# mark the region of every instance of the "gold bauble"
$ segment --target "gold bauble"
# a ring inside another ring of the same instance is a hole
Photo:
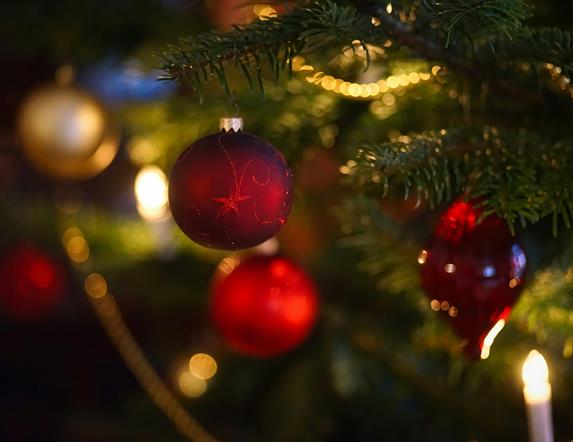
[[[32,164],[41,171],[54,177],[69,179],[88,179],[103,171],[111,162],[117,153],[118,137],[104,109],[95,98],[80,89],[69,86],[48,86],[34,92],[24,101],[19,118],[19,130],[22,147],[25,155]]]

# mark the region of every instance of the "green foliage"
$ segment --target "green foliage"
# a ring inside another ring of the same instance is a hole
[[[339,212],[339,218],[347,236],[341,240],[341,246],[359,249],[362,255],[362,259],[359,265],[359,269],[376,278],[378,288],[387,293],[414,296],[415,302],[419,300],[420,289],[412,279],[412,275],[417,273],[416,258],[420,249],[419,245],[412,239],[405,239],[405,233],[401,227],[384,216],[375,200],[363,197],[355,198],[345,200]]]
[[[553,230],[556,235],[558,215],[569,228],[573,209],[572,188],[573,164],[571,160],[573,149],[572,139],[552,141],[538,134],[525,130],[516,131],[508,130],[502,133],[493,127],[486,127],[481,133],[468,129],[462,129],[414,135],[409,143],[395,142],[368,145],[361,148],[351,170],[350,176],[355,185],[368,187],[382,194],[386,192],[391,180],[401,180],[407,196],[412,189],[418,197],[426,199],[433,205],[461,193],[470,198],[480,198],[484,216],[494,213],[506,220],[513,232],[518,221],[523,227],[528,223],[534,223],[546,215],[553,215]]]
[[[526,1],[518,0],[448,0],[444,1],[424,0],[422,3],[423,11],[428,14],[432,22],[442,27],[446,34],[446,46],[449,46],[452,40],[458,37],[474,39],[480,37],[495,35],[501,33],[510,38],[521,26],[523,20],[529,16],[530,8]]]
[[[225,88],[228,95],[232,94],[225,70],[226,63],[231,63],[241,70],[252,88],[257,84],[263,91],[263,70],[265,59],[275,78],[279,78],[281,72],[287,69],[292,72],[292,58],[304,50],[314,50],[327,44],[349,44],[354,40],[367,39],[375,30],[368,17],[357,14],[356,10],[349,6],[342,6],[329,0],[324,2],[316,2],[305,8],[295,8],[288,13],[281,16],[257,21],[245,26],[237,26],[228,33],[212,32],[182,39],[177,44],[169,46],[160,57],[165,74],[161,80],[188,80],[194,89],[199,90],[211,77],[216,77]]]
[[[504,38],[493,41],[491,45],[493,52],[489,57],[491,59],[493,55],[495,58],[510,61],[521,61],[544,62],[552,63],[561,67],[567,75],[573,74],[573,33],[569,31],[553,28],[542,28],[540,29],[527,29],[521,32],[511,39]]]
[[[558,340],[561,345],[568,343],[565,337],[573,337],[573,268],[561,268],[557,267],[548,268],[537,273],[523,295],[512,317],[519,321],[523,322],[529,332],[536,334],[541,339],[545,340],[549,339]]]

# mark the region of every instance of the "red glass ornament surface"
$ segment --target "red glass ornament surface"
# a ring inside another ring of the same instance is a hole
[[[0,261],[0,307],[4,313],[15,319],[35,319],[49,313],[58,305],[65,293],[65,280],[63,270],[50,256],[29,245],[22,245],[7,253]]]
[[[420,270],[422,285],[427,295],[431,300],[431,308],[446,318],[457,334],[466,341],[464,350],[470,357],[480,357],[486,336],[500,320],[506,321],[523,288],[523,280],[526,269],[526,257],[517,239],[512,236],[504,220],[492,215],[477,223],[481,212],[470,203],[457,199],[443,215],[427,248],[421,251],[417,261],[421,264]]]
[[[281,153],[269,143],[255,136],[239,132],[222,132],[207,136],[197,141],[184,151],[174,166],[169,183],[169,201],[173,217],[183,232],[195,242],[211,248],[231,250],[255,246],[272,237],[285,222],[291,208],[293,179],[292,174]]]
[[[313,282],[302,269],[289,260],[279,257],[256,256],[247,259],[234,268],[226,277],[215,279],[212,288],[211,311],[214,322],[230,347],[243,354],[260,357],[277,355],[289,351],[301,343],[309,334],[316,320],[318,305],[318,296]]]

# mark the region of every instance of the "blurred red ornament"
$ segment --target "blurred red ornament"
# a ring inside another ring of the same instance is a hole
[[[210,0],[206,2],[207,11],[210,19],[216,29],[223,31],[227,31],[231,29],[233,25],[239,25],[246,24],[254,18],[253,6],[246,3],[242,0]]]
[[[277,16],[284,12],[287,8],[287,2],[250,3],[243,0],[207,0],[206,7],[209,18],[215,28],[221,31],[228,31],[232,29],[233,25],[244,25],[256,19],[264,19]]]
[[[15,319],[35,319],[48,314],[56,308],[65,294],[65,279],[63,269],[48,255],[30,245],[21,245],[5,255],[0,261],[0,307],[6,314]]]
[[[195,242],[211,248],[231,250],[256,246],[273,236],[285,222],[291,208],[293,195],[293,176],[281,153],[269,143],[257,137],[233,129],[207,136],[195,142],[181,154],[172,171],[169,184],[169,201],[173,217],[183,232]]]
[[[399,197],[385,197],[380,200],[380,209],[393,220],[403,224],[409,222],[421,215],[425,211],[427,204],[424,199],[419,200],[415,194],[411,193],[406,199]]]
[[[443,215],[427,248],[421,251],[417,261],[421,264],[420,270],[422,285],[431,302],[431,309],[440,313],[446,318],[458,335],[465,340],[464,352],[471,357],[487,357],[493,339],[503,326],[523,288],[523,280],[526,269],[526,257],[517,239],[512,236],[504,220],[492,214],[477,224],[481,211],[469,202],[456,200]]]
[[[279,233],[278,235],[281,245],[281,250],[288,256],[293,258],[299,262],[303,262],[307,263],[315,260],[328,241],[328,234],[331,227],[324,219],[324,211],[319,215],[312,213],[307,207],[307,210],[293,210],[289,217],[289,221]]]
[[[336,184],[340,176],[339,168],[340,164],[331,150],[310,148],[305,150],[303,161],[297,169],[297,183],[298,187],[306,191],[313,192],[323,192],[327,190],[331,190]]]
[[[254,256],[237,265],[225,278],[215,278],[212,289],[211,312],[216,326],[230,346],[240,353],[260,357],[277,355],[289,351],[301,343],[309,334],[316,320],[318,305],[318,297],[314,283],[302,269],[289,260],[280,257]]]

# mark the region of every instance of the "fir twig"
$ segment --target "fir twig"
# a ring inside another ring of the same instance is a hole
[[[526,29],[514,37],[513,39],[501,38],[495,40],[490,44],[494,51],[489,53],[490,58],[494,57],[508,61],[522,61],[537,62],[542,61],[556,65],[562,68],[567,75],[573,75],[573,33],[570,31],[566,31],[554,28],[543,28],[541,29]]]
[[[461,0],[448,0],[444,1],[428,0],[422,0],[423,10],[429,17],[432,22],[441,26],[446,32],[446,48],[456,35],[467,36],[473,39],[490,35],[502,34],[510,38],[521,26],[523,20],[529,16],[531,7],[522,0],[479,0],[475,1]]]
[[[383,8],[375,8],[372,12],[378,17],[391,36],[401,43],[411,48],[424,58],[444,63],[456,71],[468,77],[488,82],[491,88],[499,92],[512,97],[528,101],[536,105],[548,108],[548,104],[542,95],[536,90],[533,91],[519,86],[518,82],[506,80],[495,74],[496,60],[490,60],[490,64],[468,60],[462,52],[448,48],[424,34],[418,32],[413,28],[404,23],[392,14],[388,14]]]
[[[351,44],[356,39],[370,41],[374,32],[381,33],[372,24],[369,17],[357,13],[353,7],[340,5],[332,1],[315,2],[306,8],[298,7],[281,16],[256,21],[248,25],[235,27],[232,31],[225,33],[211,32],[192,37],[183,38],[177,44],[168,46],[164,52],[159,56],[164,74],[160,80],[188,80],[194,89],[200,90],[205,82],[215,76],[230,94],[229,87],[224,67],[226,63],[231,62],[238,66],[249,82],[253,83],[250,72],[254,71],[261,89],[263,82],[262,73],[263,61],[266,60],[276,80],[284,69],[291,69],[291,59],[306,48],[317,49],[329,43]]]
[[[481,134],[470,130],[459,130],[448,133],[426,133],[413,136],[410,143],[394,142],[365,146],[361,148],[351,170],[350,176],[355,184],[373,189],[382,195],[388,187],[390,180],[402,181],[406,194],[413,190],[419,198],[427,199],[432,206],[443,200],[448,200],[459,193],[483,200],[484,216],[493,213],[505,219],[513,232],[517,223],[524,225],[536,222],[544,216],[551,215],[555,219],[553,230],[557,234],[557,220],[560,216],[567,228],[573,215],[573,160],[573,140],[553,142],[528,131],[510,132],[502,134],[495,128],[485,128]]]

